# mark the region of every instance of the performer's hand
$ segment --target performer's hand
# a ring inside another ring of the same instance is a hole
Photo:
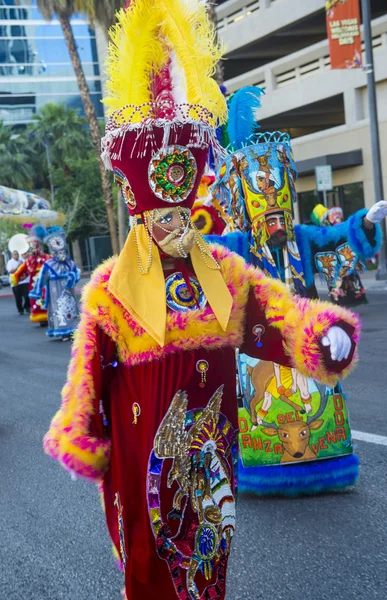
[[[347,333],[340,327],[334,326],[328,330],[327,335],[322,338],[321,342],[323,346],[330,346],[330,352],[332,360],[336,361],[340,361],[348,358],[351,350],[351,339]]]
[[[387,201],[382,200],[374,204],[370,209],[365,217],[364,222],[367,227],[368,223],[373,225],[381,221],[387,217]]]

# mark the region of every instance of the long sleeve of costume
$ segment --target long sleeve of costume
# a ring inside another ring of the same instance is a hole
[[[213,235],[207,236],[205,238],[208,243],[215,243],[220,245],[237,254],[243,258],[249,264],[249,256],[250,250],[249,235],[246,233],[237,231],[239,232],[232,232],[222,236]]]
[[[80,271],[77,267],[74,261],[71,260],[66,263],[69,269],[69,272],[67,278],[66,285],[67,289],[73,288],[80,280]]]
[[[29,298],[37,299],[41,298],[43,294],[43,290],[47,284],[49,279],[49,271],[47,267],[46,262],[42,267],[39,273],[36,281],[33,288],[29,293]]]
[[[291,294],[287,287],[279,281],[266,277],[257,269],[248,267],[248,276],[251,289],[246,316],[246,330],[244,342],[241,351],[253,357],[273,361],[296,368],[302,375],[314,378],[333,387],[339,379],[347,375],[356,352],[355,345],[359,339],[359,323],[357,318],[351,311],[316,300],[312,301]],[[352,337],[353,345],[349,359],[340,363],[331,360],[329,352],[320,342],[332,326],[340,326]],[[260,346],[257,348],[256,337],[257,325],[263,327],[263,334],[260,338]],[[280,332],[281,339],[274,332]]]
[[[17,285],[20,281],[23,275],[26,276],[28,275],[27,265],[24,261],[14,273],[10,275],[10,279],[13,286]]]
[[[44,448],[47,454],[60,462],[65,469],[82,477],[95,481],[101,480],[108,467],[110,455],[110,440],[100,412],[100,404],[108,400],[104,396],[104,385],[109,376],[108,371],[113,368],[109,365],[113,359],[115,346],[101,330],[92,317],[84,313],[75,336],[67,382],[63,389],[61,407],[53,419],[49,430],[44,439]],[[107,414],[109,408],[106,404],[102,404]]]
[[[295,230],[298,246],[304,268],[305,280],[307,287],[313,285],[313,280],[314,274],[317,270],[315,262],[315,253],[334,250],[339,246],[347,243],[354,254],[362,260],[370,259],[379,251],[382,239],[381,229],[379,224],[375,224],[373,228],[369,230],[363,225],[363,220],[367,213],[367,209],[363,209],[358,211],[343,223],[333,226],[320,227],[304,225],[296,225]]]

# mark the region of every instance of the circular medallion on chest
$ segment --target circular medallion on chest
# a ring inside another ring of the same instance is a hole
[[[188,286],[181,272],[170,275],[166,280],[166,298],[167,306],[172,310],[185,312],[192,310],[203,309],[206,305],[207,301],[203,291],[197,279],[193,277],[189,277],[190,286]]]

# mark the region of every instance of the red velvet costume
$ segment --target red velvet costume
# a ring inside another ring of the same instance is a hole
[[[17,282],[19,282],[23,276],[30,276],[28,290],[31,291],[34,286],[41,268],[46,261],[51,258],[51,255],[44,253],[40,247],[35,253],[30,254],[18,269],[13,275],[13,279]],[[37,300],[32,298],[30,300],[30,318],[31,322],[36,323],[47,322],[47,310],[44,308],[45,290],[44,294],[39,301],[39,305]]]
[[[133,82],[139,74],[134,63],[130,78],[123,77],[123,96],[109,98],[112,107],[120,101],[123,108],[112,113],[102,145],[105,164],[113,170],[134,223],[122,252],[99,267],[84,290],[80,324],[76,333],[67,382],[62,393],[62,404],[44,440],[45,451],[72,473],[102,484],[108,528],[124,571],[126,600],[225,600],[226,569],[235,525],[235,507],[237,448],[237,411],[235,351],[238,347],[252,356],[295,367],[302,373],[332,384],[350,368],[359,331],[356,317],[344,309],[292,296],[284,285],[247,266],[242,258],[216,245],[207,246],[201,236],[192,229],[189,217],[210,144],[216,145],[214,122],[227,111],[225,101],[211,76],[217,57],[203,2],[178,4],[174,15],[162,0],[149,4],[136,0],[127,13],[119,13],[120,24],[112,33],[113,47],[109,55],[112,73],[109,85],[118,94],[123,64],[132,59],[141,24],[153,45],[142,43],[142,53],[151,52],[141,63],[147,66],[165,52],[165,64],[152,75],[151,85],[144,87],[144,78],[135,86]],[[350,358],[334,364],[319,342],[336,323],[353,336]],[[179,81],[179,98],[196,90],[195,105],[184,102],[176,105],[172,92],[171,61],[176,60],[176,69],[186,64],[190,62]],[[155,217],[172,221],[163,230],[177,242],[162,246],[171,257],[162,263],[153,233],[165,222]],[[128,105],[128,84],[135,88],[137,100],[144,88],[160,90],[149,102]],[[265,330],[258,349],[255,332],[257,323]]]

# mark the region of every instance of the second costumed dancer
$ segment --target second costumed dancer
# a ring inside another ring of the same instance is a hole
[[[381,236],[380,227],[373,222],[385,215],[387,203],[381,202],[371,209],[359,211],[346,222],[331,228],[319,228],[316,236],[315,227],[293,225],[293,207],[296,197],[295,181],[297,172],[288,134],[257,134],[256,112],[260,105],[260,91],[255,88],[245,88],[236,93],[230,102],[228,130],[235,151],[220,165],[217,182],[213,188],[219,202],[226,205],[238,231],[221,237],[209,236],[209,240],[219,243],[240,254],[251,264],[259,267],[265,274],[286,284],[291,291],[303,297],[318,297],[314,282],[314,257],[317,252],[322,257],[332,252],[332,246],[346,246],[351,256],[358,254],[364,258],[372,257],[379,248]],[[238,360],[241,395],[239,418],[241,463],[239,473],[240,489],[260,495],[284,495],[293,496],[343,490],[355,484],[358,474],[358,459],[353,453],[350,428],[345,398],[340,387],[322,386],[316,373],[313,378],[307,378],[296,370],[276,364],[253,360],[245,355],[239,355]],[[266,347],[266,331],[262,322],[255,325],[256,345]]]

